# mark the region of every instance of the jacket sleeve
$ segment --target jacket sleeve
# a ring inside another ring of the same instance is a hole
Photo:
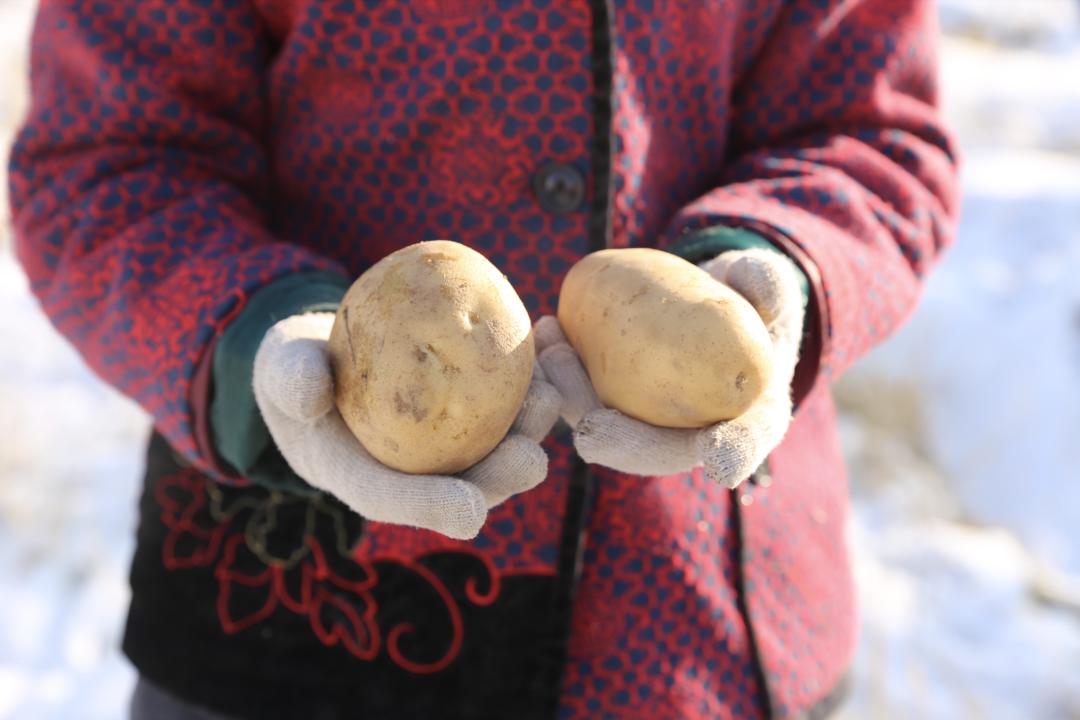
[[[195,443],[196,414],[206,412],[206,391],[196,391],[195,373],[220,329],[239,312],[249,293],[281,276],[305,270],[343,271],[335,263],[273,237],[267,230],[268,163],[264,147],[266,104],[261,91],[269,47],[250,2],[238,0],[120,0],[105,2],[41,0],[31,45],[31,107],[12,151],[9,169],[16,252],[47,315],[99,375],[140,404],[177,451],[202,469],[212,470],[212,458]]]
[[[793,256],[811,281],[808,326],[792,391],[798,403],[820,377],[832,382],[855,360],[890,335],[914,308],[924,275],[953,236],[958,202],[956,153],[937,109],[935,4],[924,0],[796,0],[785,4],[766,40],[737,84],[732,101],[732,131],[719,185],[682,209],[669,226],[663,241],[674,245],[705,228],[720,226],[744,227],[766,237]]]

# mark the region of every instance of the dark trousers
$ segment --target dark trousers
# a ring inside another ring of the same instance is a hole
[[[229,720],[228,716],[222,715],[196,705],[191,705],[161,689],[144,678],[140,677],[134,690],[130,705],[129,720]]]

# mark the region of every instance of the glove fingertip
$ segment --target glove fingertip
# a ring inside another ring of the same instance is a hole
[[[725,486],[729,490],[735,490],[741,485],[745,478],[737,474],[722,474],[706,465],[704,469],[706,478],[714,483]]]
[[[573,430],[573,439],[575,448],[582,459],[589,463],[599,463],[603,464],[612,444],[611,429],[621,421],[622,415],[619,411],[607,408],[599,408],[583,415]]]
[[[326,414],[333,406],[333,381],[327,349],[327,340],[334,317],[332,313],[310,313],[288,317],[272,326],[262,339],[255,355],[252,381],[257,390],[257,397],[261,396],[289,418],[304,422],[310,422]]]
[[[536,322],[533,329],[534,335],[534,341],[537,354],[549,347],[561,343],[566,343],[567,340],[556,317],[551,315],[545,315]]]
[[[478,536],[486,521],[487,515],[487,503],[481,490],[472,484],[464,480],[456,479],[455,486],[460,495],[460,512],[446,516],[442,515],[426,526],[452,539],[463,540],[471,540]]]
[[[532,441],[539,442],[548,435],[558,419],[563,401],[562,396],[556,388],[548,382],[534,379],[517,418],[510,431],[520,433]]]
[[[574,416],[571,424],[575,424],[587,412],[602,407],[582,362],[572,347],[565,343],[558,343],[544,349],[537,358],[544,369],[548,382],[553,385],[564,400],[563,414]]]
[[[699,265],[702,269],[709,273],[714,279],[720,282],[725,282],[727,273],[735,257],[735,252],[726,252],[718,255],[704,262]]]
[[[474,466],[463,473],[462,477],[482,492],[488,508],[498,505],[513,495],[530,490],[540,484],[547,477],[548,461],[547,455],[537,442],[521,434],[511,434],[504,439],[490,454]]]
[[[540,484],[547,476],[548,464],[549,460],[547,454],[538,442],[524,435],[510,435],[504,440],[504,444],[509,442],[508,451],[513,460],[508,470],[520,478],[517,492],[524,492]]]
[[[780,253],[770,250],[758,249],[748,251],[732,263],[726,279],[727,284],[745,297],[758,311],[767,325],[771,325],[788,308],[801,306],[802,294],[796,269],[793,263]]]

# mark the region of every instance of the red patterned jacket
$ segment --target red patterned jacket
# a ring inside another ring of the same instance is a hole
[[[33,39],[32,108],[12,154],[10,172],[17,252],[47,313],[96,372],[151,412],[159,434],[151,446],[125,648],[140,671],[181,696],[235,714],[388,717],[795,717],[826,712],[853,653],[856,615],[843,530],[849,504],[828,382],[896,328],[916,303],[922,278],[951,236],[957,199],[954,154],[936,109],[934,5],[916,0],[43,0]],[[534,316],[554,311],[560,280],[573,261],[602,246],[671,246],[689,231],[714,226],[749,227],[795,257],[811,280],[810,328],[795,382],[797,418],[763,473],[734,494],[693,475],[644,479],[582,467],[564,438],[550,441],[552,476],[539,488],[502,505],[473,543],[359,520],[327,498],[304,498],[216,480],[213,453],[197,439],[208,405],[205,384],[194,382],[216,336],[260,286],[301,271],[325,270],[353,277],[391,250],[421,239],[449,236],[479,249],[507,274]]]

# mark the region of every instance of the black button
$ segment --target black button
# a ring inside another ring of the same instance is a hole
[[[571,165],[554,163],[545,166],[538,171],[534,178],[533,185],[540,205],[547,211],[558,214],[570,213],[580,207],[585,195],[585,181],[580,172]]]

